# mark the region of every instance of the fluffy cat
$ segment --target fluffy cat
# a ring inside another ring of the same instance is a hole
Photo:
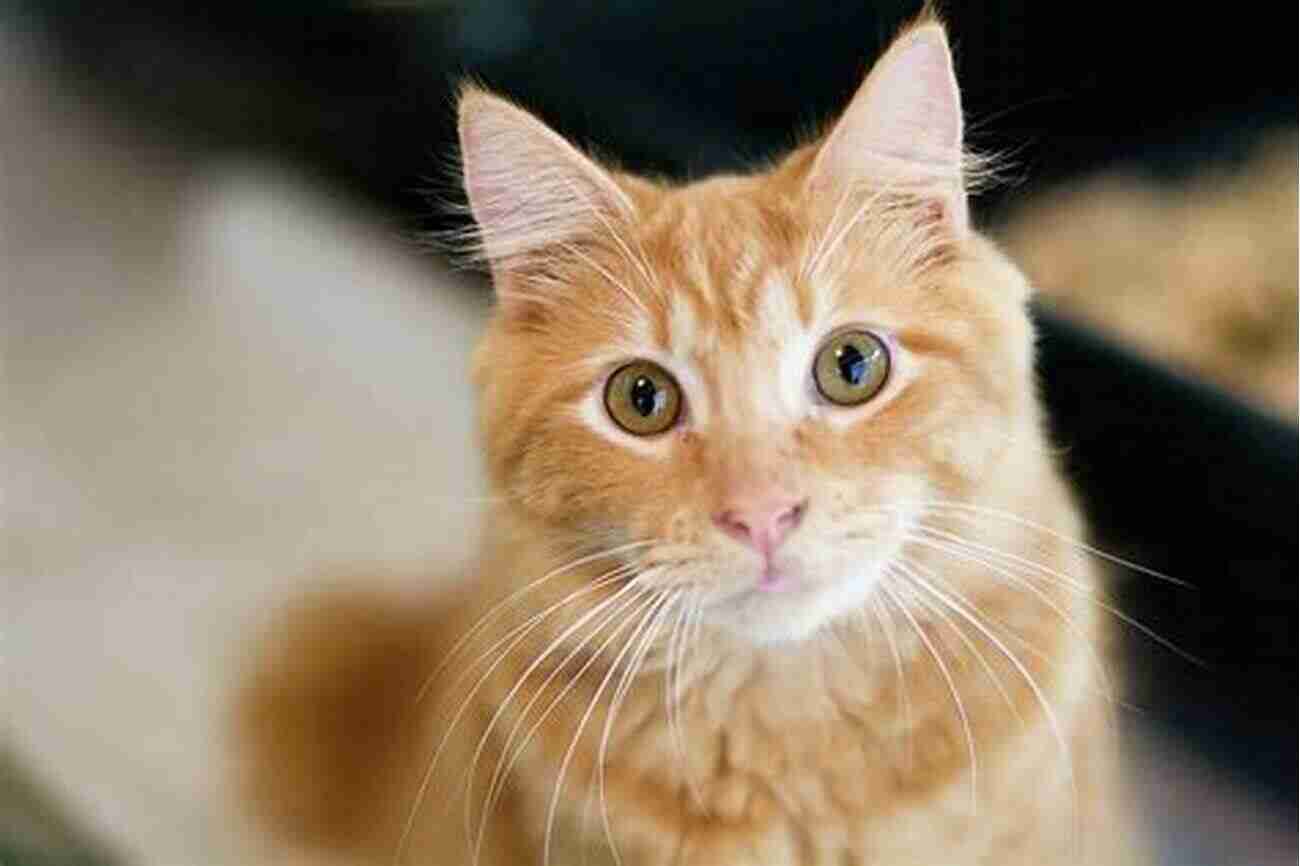
[[[484,453],[494,491],[489,542],[456,596],[420,610],[354,594],[317,601],[284,622],[238,704],[241,791],[282,839],[349,863],[618,864],[1028,864],[1133,862],[1103,669],[1094,571],[1081,544],[1082,523],[1046,445],[1034,384],[1026,283],[1014,266],[969,226],[959,95],[943,26],[928,17],[903,30],[827,134],[764,171],[671,186],[600,167],[523,110],[475,88],[462,94],[460,128],[465,185],[498,303],[475,360]]]

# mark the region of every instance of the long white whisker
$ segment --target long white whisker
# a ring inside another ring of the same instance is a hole
[[[984,566],[997,576],[1030,592],[1059,617],[1066,628],[1088,651],[1101,677],[1107,694],[1111,693],[1109,677],[1102,659],[1093,647],[1090,639],[1078,626],[1066,611],[1042,590],[1023,577],[1000,567],[996,562],[991,562],[965,550],[965,540],[957,536],[951,536],[952,542],[941,542],[926,538],[913,536],[910,540],[929,549]],[[929,528],[920,525],[919,529],[926,530]]]
[[[479,664],[489,658],[504,645],[509,644],[503,653],[508,654],[547,618],[562,608],[585,596],[624,579],[636,570],[636,566],[627,564],[606,572],[539,611],[529,616],[525,621],[514,626],[498,638],[469,663],[465,664],[462,671],[448,687],[448,692],[454,692],[457,687],[472,675]],[[504,658],[503,654],[498,660]]]
[[[975,745],[969,718],[953,678],[946,664],[923,629],[913,615],[891,589],[886,580],[882,580],[879,587],[884,594],[892,600],[911,625],[915,633],[925,646],[939,668],[956,706],[957,712],[966,738],[971,772],[970,789],[972,814],[978,814],[978,765]]]
[[[1085,589],[1077,589],[1075,583],[1043,566],[1036,568],[1038,575],[1026,574],[1016,576],[995,564],[961,548],[972,548],[1011,562],[1022,561],[1022,558],[946,533],[941,534],[947,538],[938,537],[928,540],[913,535],[912,541],[939,550],[962,556],[970,561],[981,564],[1003,577],[1029,587],[1028,578],[1032,577],[1041,581],[1052,581],[1070,588],[1075,588],[1090,603],[1140,632],[1155,642],[1184,659],[1201,667],[1206,667],[1205,662],[1160,635],[1148,626],[1106,602],[1095,597]],[[918,526],[920,530],[934,535],[941,531],[925,526]],[[945,542],[951,543],[952,547],[944,547]]]
[[[544,866],[548,866],[555,818],[557,812],[564,779],[584,729],[599,702],[600,696],[611,680],[621,661],[634,645],[636,637],[649,620],[667,600],[667,595],[660,595],[647,613],[643,614],[641,622],[633,636],[633,640],[623,647],[596,689],[588,708],[579,721],[573,739],[558,768],[555,789],[548,808],[544,841]]]
[[[980,551],[1043,573],[1060,580],[1082,594],[1093,594],[1094,587],[1064,572],[1059,572],[1041,563],[973,540],[918,521],[917,528],[937,537],[958,543],[969,549]]]
[[[928,509],[944,508],[975,513],[990,517],[996,517],[1041,532],[1106,561],[1184,588],[1195,589],[1194,585],[1111,553],[1073,538],[1057,530],[1008,511],[974,504],[954,501],[935,500],[916,503]]]
[[[534,722],[511,753],[509,761],[500,775],[501,786],[510,775],[519,759],[546,720],[572,690],[580,683],[581,677],[590,666],[600,657],[600,653],[596,651],[579,672],[572,677],[559,694],[555,696]],[[507,747],[514,738],[519,725],[522,725],[528,712],[541,692],[521,711],[520,721],[507,739]],[[634,621],[654,600],[653,595],[649,600],[639,599],[645,603],[641,610],[629,617],[627,621]],[[491,796],[488,808],[493,808],[504,788],[497,786],[495,796]]]
[[[504,611],[505,606],[557,576],[567,571],[600,559],[609,557],[655,544],[653,540],[644,540],[621,545],[591,554],[566,563],[551,570],[542,576],[515,591],[497,603],[480,617],[478,621],[459,638],[448,651],[443,661],[421,686],[416,698],[417,704],[421,701],[433,683],[473,637]]]
[[[498,798],[502,790],[497,783],[498,777],[502,785],[509,776],[518,760],[546,720],[565,698],[579,683],[583,674],[601,656],[598,650],[582,667],[542,711],[512,752],[510,746],[515,739],[518,731],[526,722],[528,714],[550,684],[577,653],[573,652],[548,675],[536,692],[520,712],[520,717],[506,739],[502,757],[511,756],[503,771],[499,760],[489,791],[488,804],[489,811],[495,804],[494,787]],[[625,603],[621,608],[599,625],[593,635],[603,628],[630,605]],[[633,598],[631,602],[647,600],[643,598]],[[626,622],[636,618],[634,613]],[[575,649],[581,651],[583,644]]]
[[[996,561],[989,561],[974,553],[968,551],[963,540],[954,536],[952,541],[941,541],[921,535],[910,535],[908,541],[933,551],[956,557],[968,562],[983,566],[997,576],[1031,593],[1060,618],[1071,634],[1091,649],[1091,645],[1088,638],[1064,609],[1041,589],[1028,581],[1024,576],[1018,575],[998,565]],[[917,528],[923,531],[928,529],[922,526]]]
[[[1077,782],[1071,753],[1058,718],[1046,696],[1035,679],[1017,656],[990,630],[977,617],[970,614],[962,603],[955,601],[919,575],[912,575],[912,582],[926,591],[977,629],[1013,664],[1029,686],[1042,707],[1062,756],[1072,792],[1072,812],[1075,828],[1075,838],[1078,839],[1078,797]]]
[[[988,661],[966,634],[941,609],[920,595],[915,595],[915,599],[929,610],[939,619],[948,625],[967,649],[972,653],[1020,724],[1024,727],[1025,721],[1013,699]],[[915,583],[920,583],[922,579],[919,574],[920,568],[918,564],[898,562],[894,564]]]
[[[678,760],[685,766],[685,750],[680,723],[680,716],[677,703],[680,696],[680,671],[679,667],[683,650],[682,641],[685,635],[685,624],[692,611],[690,603],[683,603],[670,631],[668,643],[667,662],[664,672],[664,692],[665,710],[669,731]]]
[[[703,591],[701,589],[693,600],[693,609],[688,619],[683,639],[682,664],[685,665],[685,656],[692,649],[698,650],[704,615]],[[683,770],[689,788],[703,814],[708,814],[709,810],[698,781],[695,776],[690,762],[689,755],[683,748],[682,756]],[[674,701],[680,706],[680,694]],[[679,669],[679,688],[681,672]]]
[[[910,698],[906,689],[906,682],[901,654],[897,641],[895,626],[892,616],[879,597],[873,594],[870,598],[873,616],[880,623],[882,632],[885,634],[894,664],[899,694],[899,703],[903,717],[906,734],[905,741],[905,766],[910,770],[913,760],[912,748],[913,744],[912,737],[913,715]]]
[[[543,693],[545,689],[600,631],[612,623],[625,611],[640,599],[634,591],[610,612],[605,619],[595,626],[587,637],[577,643],[564,658],[546,677],[522,711],[520,718],[505,741],[501,755],[490,781],[474,849],[476,864],[489,811],[488,804],[491,800],[500,778],[498,774],[507,755],[513,735],[524,722],[527,713]],[[522,689],[532,675],[558,647],[602,610],[609,610],[603,603],[583,616],[557,637],[534,659],[503,698],[498,701],[496,710],[483,731],[467,769],[467,794],[465,801],[466,832],[468,837],[472,798],[469,794],[468,786],[472,784],[472,775],[490,738],[491,732],[504,714],[517,693]],[[570,686],[576,683],[619,633],[629,620],[625,620],[610,633],[605,641],[570,682]],[[634,581],[618,593],[615,598],[637,585]]]
[[[936,551],[984,566],[1004,580],[1034,595],[1059,618],[1069,634],[1085,648],[1102,682],[1101,694],[1111,705],[1124,705],[1115,698],[1106,666],[1101,656],[1093,646],[1090,638],[1068,613],[1040,588],[1024,577],[1001,568],[996,564],[964,551],[962,541],[955,538],[951,548],[941,545],[923,537],[913,537],[908,540]],[[1028,651],[1045,659],[1049,654],[1037,647],[1008,624],[984,612],[985,621],[1002,626],[1008,638],[1015,640]],[[938,581],[937,575],[930,571],[931,579]]]
[[[704,799],[689,762],[681,718],[682,682],[687,652],[693,631],[702,615],[702,590],[697,590],[687,595],[683,600],[681,616],[675,624],[669,641],[668,666],[664,674],[670,680],[665,683],[665,696],[670,734],[673,741],[674,752],[681,766],[684,780],[699,805],[704,809]]]
[[[681,595],[683,591],[674,591],[655,616],[653,621],[647,629],[640,645],[631,658],[614,692],[607,715],[597,754],[596,767],[602,827],[614,861],[621,866],[621,858],[613,834],[608,812],[604,766],[609,740],[618,711],[639,672],[648,651],[671,613],[674,604]]]
[[[460,719],[471,704],[474,697],[495,671],[518,645],[549,615],[587,592],[596,590],[599,580],[586,587],[572,593],[531,618],[525,625],[515,629],[516,635],[513,640],[498,656],[482,674],[461,703],[436,747],[423,774],[397,846],[396,862],[400,863],[405,854],[414,823],[432,780],[434,771]],[[635,585],[631,582],[599,605],[598,609],[608,604]],[[604,583],[614,582],[623,576],[619,573],[630,567],[624,566],[605,576]],[[457,685],[473,670],[470,666],[456,681]]]

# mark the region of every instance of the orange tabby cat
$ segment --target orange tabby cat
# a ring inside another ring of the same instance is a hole
[[[1033,377],[1026,281],[968,222],[959,96],[943,27],[926,18],[901,33],[828,134],[766,171],[671,187],[599,167],[526,112],[475,88],[464,92],[459,115],[465,184],[499,302],[476,358],[484,452],[495,492],[489,544],[456,598],[419,611],[357,596],[325,600],[289,621],[240,702],[243,791],[282,838],[345,862],[518,864],[1027,864],[1131,862],[1100,660],[1093,571],[1080,548],[1081,521],[1044,441]]]

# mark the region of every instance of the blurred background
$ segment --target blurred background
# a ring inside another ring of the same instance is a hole
[[[632,169],[681,179],[737,168],[785,149],[840,108],[915,3],[638,0],[319,3],[308,6],[0,3],[0,327],[3,374],[5,740],[0,746],[0,863],[238,863],[238,816],[223,792],[222,703],[248,637],[277,605],[343,562],[391,577],[393,592],[430,592],[427,576],[471,554],[481,488],[464,362],[489,300],[482,277],[453,271],[423,238],[455,224],[454,85],[467,74],[518,99],[567,135]],[[1037,285],[1042,383],[1056,437],[1102,546],[1195,585],[1185,590],[1134,574],[1117,575],[1117,608],[1205,663],[1193,664],[1132,628],[1120,638],[1129,695],[1120,715],[1163,864],[1296,862],[1297,360],[1297,101],[1291,8],[1205,11],[1112,4],[1073,7],[1003,0],[947,10],[973,146],[1005,156],[1007,180],[975,202],[976,219],[1020,261]]]

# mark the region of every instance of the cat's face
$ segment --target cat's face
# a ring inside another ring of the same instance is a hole
[[[668,188],[603,171],[529,116],[494,98],[471,92],[461,107],[467,184],[501,302],[477,359],[489,468],[506,501],[566,543],[576,540],[593,550],[644,542],[624,553],[649,585],[693,595],[707,621],[759,643],[799,639],[864,604],[884,570],[895,562],[921,501],[960,498],[983,478],[1032,408],[1023,282],[1009,264],[967,228],[961,173],[960,113],[942,32],[930,27],[903,38],[877,67],[834,131],[769,172]]]

